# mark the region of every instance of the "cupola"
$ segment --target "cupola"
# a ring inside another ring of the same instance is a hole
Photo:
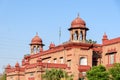
[[[43,45],[42,40],[38,35],[38,33],[36,33],[36,34],[32,39],[30,44],[31,50],[31,54],[36,54],[42,52],[40,51],[44,51],[43,50],[44,43]]]
[[[16,67],[20,67],[19,63],[17,62],[15,66]]]
[[[86,26],[86,24],[84,20],[79,17],[79,13],[77,17],[78,18],[76,18],[71,22],[71,26],[68,30],[70,31],[70,41],[73,42],[84,42],[85,43],[86,42],[86,38],[87,30],[89,30]]]
[[[77,18],[74,19],[71,23],[71,28],[84,28],[86,25],[85,21],[80,18],[78,14]]]
[[[36,35],[31,41],[31,45],[34,44],[42,44],[42,40],[38,35],[37,33]]]

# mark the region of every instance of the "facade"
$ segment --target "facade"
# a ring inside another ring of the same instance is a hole
[[[48,50],[45,50],[43,49],[44,45],[41,38],[40,38],[37,33],[36,36],[31,40],[30,47],[30,51],[31,51],[29,55],[25,55],[22,61],[22,65],[20,67],[19,63],[16,63],[14,67],[11,67],[10,63],[6,68],[7,80],[42,80],[42,79],[41,75],[44,74],[45,70],[48,69],[54,68],[61,69],[65,70],[68,74],[73,74],[74,76],[74,80],[78,80],[80,77],[84,77],[86,73],[86,71],[90,70],[92,66],[96,66],[100,64],[102,64],[107,67],[113,66],[112,65],[113,63],[120,62],[120,48],[119,50],[120,44],[120,38],[110,39],[108,39],[106,34],[103,35],[102,44],[98,44],[90,42],[86,40],[87,32],[89,30],[86,26],[86,24],[84,20],[82,20],[78,15],[71,23],[71,25],[69,29],[68,29],[70,33],[70,39],[66,42],[62,44],[56,46],[54,43],[51,43]]]

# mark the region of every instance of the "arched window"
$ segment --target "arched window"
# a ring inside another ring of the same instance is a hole
[[[40,51],[40,49],[38,45],[37,47],[37,53],[41,52]]]
[[[87,65],[87,58],[83,57],[81,57],[80,60],[80,65]]]
[[[83,34],[81,30],[80,32],[80,39],[82,42],[83,38]]]
[[[36,51],[36,46],[34,46],[33,48],[33,52],[35,55]]]
[[[75,31],[74,36],[74,40],[78,40],[78,31]]]

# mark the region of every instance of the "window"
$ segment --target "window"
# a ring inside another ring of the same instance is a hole
[[[10,80],[14,80],[13,77],[10,77]]]
[[[74,40],[78,40],[78,31],[75,31],[74,36]]]
[[[87,58],[83,57],[81,57],[80,60],[80,65],[87,65]]]
[[[83,34],[81,30],[80,35],[80,39],[82,42],[83,38]]]
[[[86,72],[82,72],[82,75],[85,76],[86,76]]]
[[[57,58],[54,58],[54,63],[57,63]]]
[[[41,52],[40,51],[39,45],[37,48],[37,53]]]
[[[64,61],[63,57],[60,57],[60,63],[63,63]]]
[[[110,54],[109,56],[109,60],[110,64],[113,64],[114,62],[114,54]]]
[[[71,60],[67,60],[67,66],[70,67],[71,67]]]
[[[36,47],[34,45],[33,52],[34,53],[36,53]]]

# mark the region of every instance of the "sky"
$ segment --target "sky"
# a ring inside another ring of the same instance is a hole
[[[31,39],[36,35],[36,31],[38,34],[43,41],[45,45],[44,50],[47,50],[49,47],[49,45],[52,41],[56,45],[62,44],[64,42],[68,41],[70,37],[70,32],[69,34],[68,28],[70,28],[72,20],[73,21],[77,16],[79,12],[80,17],[86,22],[86,26],[90,29],[87,33],[87,39],[91,39],[95,41],[97,41],[97,43],[101,44],[102,37],[105,32],[107,34],[109,39],[120,37],[120,0],[0,0],[0,72],[1,74],[6,66],[6,65],[11,64],[13,67],[18,61],[21,65],[21,61],[25,54],[30,54],[30,48],[29,43],[30,45]],[[59,42],[59,30],[61,27],[61,37]]]

